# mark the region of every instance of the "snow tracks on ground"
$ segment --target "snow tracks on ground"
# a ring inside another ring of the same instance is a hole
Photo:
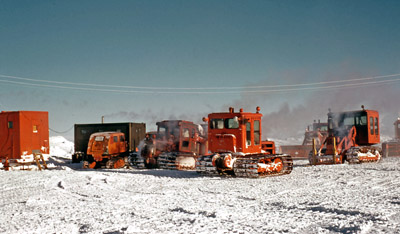
[[[1,179],[0,188],[0,232],[10,233],[23,232],[50,233],[188,233],[281,233],[285,232],[294,233],[396,233],[400,228],[400,158],[390,158],[378,163],[356,165],[306,166],[304,161],[296,161],[292,174],[278,177],[258,179],[203,177],[191,171],[143,170],[83,170],[63,164],[55,169],[46,171],[22,171],[0,172]]]

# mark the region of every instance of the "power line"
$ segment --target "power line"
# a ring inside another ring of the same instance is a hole
[[[0,77],[8,79],[21,80],[27,81],[36,82],[66,85],[85,86],[99,87],[118,88],[129,89],[162,90],[214,90],[237,89],[249,89],[272,88],[290,87],[305,86],[323,85],[328,84],[341,83],[370,80],[381,79],[396,77],[400,76],[400,72],[396,74],[392,74],[388,75],[367,77],[351,79],[320,82],[291,84],[283,85],[254,86],[232,87],[182,87],[184,88],[176,87],[146,87],[144,86],[110,85],[87,83],[68,82],[54,81],[45,80],[28,78],[14,76],[4,75],[0,74]],[[85,91],[86,89],[81,88]]]
[[[0,79],[0,82],[23,85],[39,87],[55,88],[75,90],[88,91],[99,91],[104,92],[123,93],[127,94],[131,93],[152,94],[235,94],[242,93],[246,94],[257,93],[265,93],[288,92],[294,91],[315,90],[321,90],[342,88],[355,87],[365,86],[379,84],[383,84],[392,83],[400,81],[400,78],[396,79],[383,80],[373,81],[366,81],[364,80],[369,80],[387,78],[391,77],[400,76],[400,74],[392,74],[394,75],[379,76],[362,78],[345,80],[339,81],[334,81],[311,83],[306,84],[286,85],[264,86],[257,86],[258,90],[246,90],[247,87],[241,87],[242,90],[238,91],[166,91],[132,90],[123,90],[113,89],[82,87],[77,87],[61,85],[43,84],[31,83],[19,81],[6,80]],[[355,81],[364,81],[366,82],[360,82],[344,84],[330,85],[325,85],[330,84],[348,82],[353,82]],[[98,86],[105,87],[107,86],[93,84],[93,86]],[[266,87],[270,87],[270,89],[261,89]],[[295,87],[293,88],[281,88],[283,87]],[[109,86],[112,87],[123,87],[121,86]],[[51,83],[63,83],[61,82],[55,82],[55,81]],[[303,87],[307,85],[312,87]],[[80,84],[79,82],[74,84]],[[325,84],[323,87],[321,84]],[[224,90],[224,87],[220,88]],[[317,84],[320,86],[315,86]],[[279,87],[279,89],[275,89]]]
[[[73,129],[74,126],[72,126],[72,127],[65,131],[60,131],[62,132],[54,130],[53,129],[49,127],[49,131],[50,130],[53,132],[60,134],[66,133]]]

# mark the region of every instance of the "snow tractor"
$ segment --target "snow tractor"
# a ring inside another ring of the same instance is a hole
[[[307,159],[309,155],[309,153],[313,147],[313,139],[315,139],[315,144],[316,144],[318,148],[324,141],[328,135],[328,128],[327,123],[322,123],[319,121],[313,121],[315,122],[311,125],[307,126],[307,127],[305,131],[304,138],[302,145],[284,145],[280,146],[280,152],[284,154],[288,154],[291,155],[295,160],[296,158]]]
[[[333,113],[329,110],[328,117],[328,135],[318,151],[314,140],[314,146],[309,155],[309,161],[311,165],[330,164],[340,164],[346,161],[350,163],[372,162],[379,161],[381,157],[381,150],[379,146],[373,146],[380,143],[379,122],[379,112],[372,110],[366,110],[362,105],[362,110],[345,112]]]
[[[79,163],[82,161],[88,161],[87,156],[87,151],[90,137],[93,133],[102,132],[120,132],[125,134],[125,140],[128,144],[128,154],[136,154],[137,149],[141,140],[145,137],[146,131],[146,124],[144,123],[125,122],[119,123],[104,123],[104,119],[102,118],[102,123],[76,124],[74,126],[74,153],[72,156],[72,163]]]
[[[208,122],[208,140],[210,155],[203,155],[198,160],[196,169],[198,173],[208,175],[230,175],[240,177],[244,177],[257,178],[287,174],[291,173],[293,166],[291,155],[283,155],[275,154],[275,147],[272,141],[261,141],[261,121],[262,115],[258,106],[255,113],[243,112],[243,108],[238,112],[234,112],[234,108],[230,107],[229,112],[219,113],[210,113],[207,118],[203,118],[204,122]]]
[[[390,141],[382,143],[382,154],[384,157],[395,156],[400,156],[400,118],[398,118],[394,123],[395,138]]]
[[[83,168],[99,168],[104,167],[110,169],[124,168],[127,165],[129,152],[128,151],[128,145],[125,139],[125,134],[120,132],[98,132],[90,135],[87,151],[87,154],[83,163]]]
[[[197,157],[207,152],[207,139],[201,126],[189,121],[179,120],[166,120],[161,122],[157,122],[157,132],[153,133],[148,133],[139,148],[139,153],[137,157],[131,158],[131,164],[139,168],[156,168],[180,170],[191,170],[195,169]]]

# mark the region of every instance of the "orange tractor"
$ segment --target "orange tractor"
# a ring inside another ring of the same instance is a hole
[[[111,169],[115,169],[124,167],[128,161],[128,150],[127,142],[125,139],[125,134],[120,132],[97,132],[99,133],[94,133],[90,136],[87,150],[87,154],[83,163],[83,168],[96,168],[105,167]]]
[[[314,141],[314,149],[310,152],[309,159],[311,165],[330,164],[340,164],[346,161],[350,163],[355,163],[379,161],[381,157],[381,148],[373,145],[380,143],[379,122],[379,112],[372,110],[365,110],[363,105],[362,110],[356,111],[333,113],[329,110],[328,117],[328,136],[323,143],[317,152]]]
[[[275,147],[273,142],[267,141],[261,141],[261,121],[262,115],[258,106],[257,112],[253,113],[243,112],[242,108],[239,112],[234,112],[234,108],[229,108],[229,112],[219,113],[210,113],[207,118],[203,118],[204,122],[208,122],[208,138],[209,150],[213,153],[210,155],[204,155],[198,159],[196,169],[198,173],[209,175],[233,175],[239,177],[247,177],[254,178],[288,174],[292,171],[293,164],[291,156],[275,154]]]
[[[148,133],[143,141],[139,146],[139,152],[135,157],[131,158],[131,164],[139,168],[156,168],[182,170],[191,170],[195,169],[196,161],[199,155],[207,153],[207,139],[203,131],[201,126],[189,121],[179,120],[166,120],[161,122],[157,122],[157,132],[153,133]]]

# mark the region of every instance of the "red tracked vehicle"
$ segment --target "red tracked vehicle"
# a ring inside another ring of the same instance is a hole
[[[125,138],[125,134],[120,132],[97,132],[99,133],[94,133],[90,136],[87,150],[87,154],[83,163],[83,168],[96,168],[105,167],[109,169],[116,169],[120,168],[125,167],[128,160],[128,144]]]
[[[363,105],[362,110],[345,112],[333,113],[329,111],[328,116],[328,136],[323,143],[317,152],[316,146],[310,153],[309,160],[311,165],[330,164],[340,164],[346,161],[350,163],[355,163],[379,161],[381,157],[381,148],[373,145],[380,143],[379,122],[379,112],[372,110],[365,110]]]
[[[257,112],[253,113],[243,112],[243,108],[238,112],[234,112],[234,108],[229,108],[229,112],[217,113],[208,114],[208,118],[203,118],[204,122],[208,122],[208,138],[209,150],[213,154],[201,156],[198,160],[196,169],[198,173],[209,175],[233,175],[239,177],[246,177],[255,178],[280,175],[291,173],[293,165],[291,156],[274,154],[275,150],[273,142],[261,141],[261,121],[262,115],[258,106]]]
[[[157,132],[147,133],[145,138],[139,146],[139,152],[136,156],[131,158],[131,164],[139,168],[156,168],[180,170],[191,170],[195,169],[197,159],[199,155],[204,155],[207,151],[207,139],[202,130],[201,126],[189,121],[179,120],[165,120],[157,123]]]

